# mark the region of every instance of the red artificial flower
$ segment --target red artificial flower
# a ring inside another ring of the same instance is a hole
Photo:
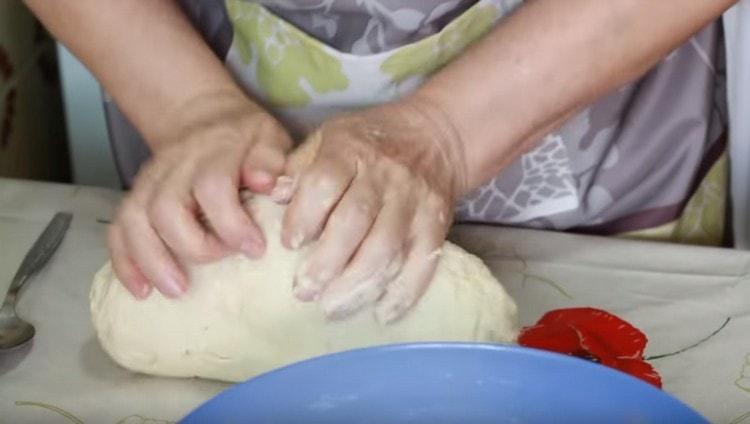
[[[639,330],[620,318],[605,311],[593,308],[570,308],[550,311],[539,320],[536,325],[524,328],[519,337],[518,342],[522,346],[546,350],[578,357],[602,364],[632,375],[661,389],[661,378],[651,365],[644,361],[643,355],[647,340],[646,336]]]

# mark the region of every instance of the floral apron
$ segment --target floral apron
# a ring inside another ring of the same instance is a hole
[[[618,90],[585,110],[557,131],[543,137],[538,146],[515,161],[504,172],[468,196],[457,207],[458,220],[719,245],[723,239],[727,166],[723,140],[723,102],[718,100],[723,93],[720,75],[716,24],[711,26],[686,43],[640,80]],[[266,0],[267,7],[251,1],[227,0],[223,2],[182,0],[187,13],[244,89],[274,113],[298,141],[326,119],[340,112],[381,104],[407,95],[519,5],[522,0],[480,0],[464,10],[436,33],[415,41],[369,54],[354,54],[334,48],[272,12],[274,3],[293,4],[297,3]],[[414,14],[400,10],[398,16],[417,22]],[[124,126],[111,112],[110,127]],[[413,3],[403,2],[402,8],[416,7]],[[319,20],[312,9],[308,15]]]
[[[226,64],[237,80],[269,108],[298,136],[309,133],[326,119],[343,111],[380,104],[397,99],[413,91],[430,75],[491,29],[494,23],[521,2],[517,0],[481,0],[446,26],[438,33],[414,43],[376,54],[362,56],[339,51],[321,42],[276,16],[259,4],[240,0],[227,0],[227,11],[236,35],[226,57]],[[555,181],[545,187],[553,192],[538,195],[539,190],[530,190],[533,197],[509,222],[523,222],[572,209],[578,206],[569,159],[560,136],[552,135],[546,137],[537,149],[523,156],[526,179],[535,178]],[[530,185],[526,180],[520,184]]]

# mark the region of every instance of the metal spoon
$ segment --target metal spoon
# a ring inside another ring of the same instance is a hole
[[[34,338],[35,330],[31,324],[19,318],[16,313],[15,306],[19,291],[24,284],[32,275],[43,267],[59,246],[67,230],[72,219],[72,213],[57,213],[34,244],[25,257],[13,279],[0,311],[0,350],[10,349],[21,345]]]

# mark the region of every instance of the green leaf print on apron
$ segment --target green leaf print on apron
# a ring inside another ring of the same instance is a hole
[[[316,39],[275,15],[259,4],[240,0],[226,0],[226,6],[235,35],[226,57],[226,64],[237,79],[253,96],[263,102],[291,131],[295,138],[301,139],[328,118],[338,113],[380,104],[397,99],[415,90],[429,75],[438,70],[491,29],[497,21],[519,4],[521,0],[480,0],[437,33],[416,42],[379,53],[361,56],[339,51]],[[501,218],[505,222],[522,222],[576,208],[579,203],[565,146],[559,136],[553,134],[546,137],[537,148],[522,157],[523,176],[517,183],[516,196],[506,199],[506,214]]]

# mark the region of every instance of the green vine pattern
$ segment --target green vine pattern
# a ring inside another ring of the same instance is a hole
[[[535,274],[527,272],[528,267],[527,263],[514,248],[510,256],[500,251],[495,244],[485,240],[480,240],[478,248],[472,252],[483,259],[512,260],[518,261],[521,265],[521,270],[516,272],[523,277],[521,284],[525,286],[528,280],[535,280],[551,287],[562,296],[569,300],[575,299],[565,289],[563,285],[551,279]]]
[[[729,424],[739,424],[743,423],[748,422],[748,419],[750,419],[750,411],[748,411],[729,422]]]
[[[741,390],[745,392],[750,393],[750,353],[747,353],[744,357],[744,362],[741,369],[739,377],[734,381],[734,385]]]
[[[562,285],[552,280],[538,275],[525,272],[523,270],[519,272],[523,277],[522,284],[526,284],[527,280],[531,279],[539,281],[548,285],[554,289],[560,294],[567,299],[572,300],[573,298],[562,286]],[[523,269],[526,270],[526,262],[520,258],[519,260],[523,265]]]
[[[32,401],[16,401],[14,405],[19,406],[35,407],[44,409],[56,413],[67,420],[67,422],[75,424],[85,424],[85,422],[71,413],[55,405],[45,403]],[[150,418],[135,414],[124,417],[114,423],[117,424],[175,424],[173,421]]]
[[[732,317],[727,317],[724,321],[718,328],[708,335],[694,343],[676,351],[663,354],[648,356],[644,357],[644,360],[650,361],[653,360],[661,359],[677,355],[694,348],[702,344],[715,336],[728,325]]]

